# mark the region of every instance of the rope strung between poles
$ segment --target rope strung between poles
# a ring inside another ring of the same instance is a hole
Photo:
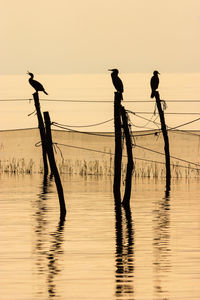
[[[68,144],[56,143],[57,145],[67,147],[76,149],[89,151],[98,153],[110,155],[114,156],[115,154],[111,152],[96,150],[97,149],[93,149],[82,147],[70,145]],[[142,158],[134,157],[134,159],[148,162],[161,164],[164,165],[166,164],[163,162],[152,160]],[[171,164],[171,166],[175,167],[179,167],[183,168],[190,169],[198,171],[200,171],[200,169],[189,167],[191,166],[186,166],[174,164]],[[127,155],[122,155],[122,156],[127,158]]]
[[[152,152],[157,154],[164,155],[165,155],[164,153],[148,148],[141,146],[140,146],[136,144],[135,144],[132,146],[140,148],[144,150]],[[171,158],[184,162],[189,164],[194,165],[198,167],[200,167],[200,164],[188,161],[177,157],[173,156],[170,155]]]
[[[106,137],[110,138],[115,136],[114,135],[110,135],[100,134],[92,132],[88,132],[80,131],[73,129],[58,125],[53,122],[52,125],[56,127],[61,128],[69,132],[77,132],[77,133],[90,135],[102,137]]]
[[[160,124],[156,122],[156,119],[159,117],[157,116],[156,115],[155,120],[153,120],[151,119],[155,116],[154,113],[152,115],[150,119],[148,119],[144,117],[138,116],[139,115],[132,113],[134,112],[128,111],[129,112],[130,112],[135,115],[135,116],[140,118],[146,120],[147,122],[145,125],[141,126],[133,124],[132,121],[130,121],[132,126],[139,128],[144,128],[152,130],[155,130],[155,128],[151,128],[147,127],[150,122],[154,123],[159,129],[158,124],[160,125]]]
[[[40,101],[49,102],[65,102],[84,103],[113,103],[113,101],[109,100],[88,100],[70,99],[40,99]],[[200,103],[200,100],[165,100],[166,103]],[[155,101],[147,99],[148,100],[124,100],[124,102],[129,103],[144,103],[146,104],[151,103],[155,103]],[[0,99],[1,102],[12,102],[32,100],[33,99],[25,98],[12,98],[10,99]]]
[[[98,150],[84,147],[75,146],[67,144],[59,143],[55,142],[53,143],[59,150],[61,155],[62,161],[64,161],[64,157],[61,150],[58,146],[62,146],[76,149],[94,152],[102,154],[105,154],[113,156],[115,155],[114,153],[105,151]],[[163,162],[152,160],[142,158],[134,157],[134,159],[148,162],[162,164],[164,165],[165,163]],[[174,164],[171,164],[171,166],[185,168],[193,170],[200,171],[200,168],[199,169],[190,167],[191,166],[186,166]],[[141,148],[145,150],[146,150],[157,153],[158,154],[164,155],[165,154],[151,149],[140,146],[133,144],[133,146]],[[192,162],[175,157],[171,156],[173,158],[187,163],[193,165],[200,167],[200,166],[200,165]],[[35,144],[35,147],[40,147],[42,144],[42,142],[40,141]],[[122,156],[127,158],[127,155],[122,155]]]
[[[177,128],[179,128],[195,122],[200,120],[200,118],[196,118],[198,119],[195,119],[191,121],[184,123],[174,127],[172,127],[166,126],[169,128],[166,130],[170,131],[170,130],[172,131],[176,129],[176,130],[184,133],[193,135],[198,136],[200,136],[199,134],[195,134],[195,133],[184,130],[177,130]],[[127,111],[138,117],[142,119],[146,120],[150,122],[152,122],[158,126],[158,125],[162,125],[160,123],[156,122],[141,116],[138,116],[137,113],[135,113],[132,111],[129,110]],[[147,134],[135,135],[137,136],[154,135],[159,131],[160,133],[161,129],[156,130],[155,128],[156,132]]]
[[[194,112],[177,112],[179,113],[175,112],[165,112],[165,114],[172,115],[200,115],[200,113]],[[149,115],[147,114],[152,114],[152,112],[147,111],[149,112],[141,111],[137,111],[134,113],[139,114],[144,114]]]
[[[147,124],[151,122],[157,126],[157,127],[162,125],[160,123],[155,121],[157,118],[157,116],[155,120],[152,120],[152,118],[154,115],[154,113],[150,113],[152,114],[152,117],[149,119],[145,117],[139,116],[137,113],[130,110],[128,110],[126,111],[136,116],[137,117],[145,120],[149,122]]]
[[[200,118],[196,118],[198,119],[195,119],[191,121],[184,123],[175,127],[169,129],[169,130],[173,130],[184,126],[195,122],[200,120]]]
[[[56,147],[58,149],[62,159],[62,163],[64,163],[64,157],[62,151],[58,145],[58,143],[53,143],[54,146],[55,144],[55,151],[56,151]],[[58,152],[56,152],[56,153],[57,153]]]
[[[34,114],[35,116],[37,113],[35,109],[33,112],[28,114],[28,117]]]
[[[52,125],[59,125],[67,128],[68,127],[75,127],[73,128],[77,127],[81,127],[79,128],[84,127],[89,127],[98,126],[104,124],[105,124],[114,120],[114,118],[110,118],[112,119],[108,119],[108,120],[93,124],[87,125],[73,125],[61,124],[56,122],[52,122]]]

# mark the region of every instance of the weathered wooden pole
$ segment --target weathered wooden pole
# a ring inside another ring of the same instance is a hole
[[[35,107],[36,109],[38,120],[38,126],[40,133],[41,140],[42,144],[42,154],[43,158],[44,172],[44,176],[47,176],[48,174],[48,164],[47,159],[46,142],[45,131],[44,124],[40,108],[39,97],[38,92],[35,92],[33,95]]]
[[[131,206],[130,205],[131,190],[132,182],[132,173],[134,165],[133,161],[132,148],[132,144],[131,139],[128,122],[127,119],[127,114],[123,106],[121,106],[121,112],[123,124],[123,126],[126,142],[127,155],[128,157],[126,175],[126,180],[124,197],[122,203],[125,207]]]
[[[66,208],[65,203],[63,190],[61,181],[57,167],[54,155],[52,139],[51,128],[51,124],[50,117],[48,112],[44,112],[44,117],[46,128],[46,141],[47,151],[49,162],[51,168],[51,172],[53,175],[55,179],[56,186],[59,198],[60,208],[60,215],[62,218],[65,217],[66,213]]]
[[[154,93],[159,114],[160,118],[162,134],[163,134],[164,142],[165,157],[166,165],[166,190],[170,191],[171,177],[170,163],[170,159],[169,142],[168,135],[166,127],[164,113],[162,109],[161,103],[160,96],[158,91],[155,91]]]
[[[115,204],[120,204],[121,206],[121,173],[122,153],[122,134],[121,129],[122,125],[121,120],[121,94],[115,91],[114,96],[114,118],[115,138],[115,148],[114,167],[114,180],[113,189],[115,201]]]

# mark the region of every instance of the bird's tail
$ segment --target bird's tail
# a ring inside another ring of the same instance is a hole
[[[44,89],[43,91],[47,96],[48,94]]]
[[[154,98],[155,94],[155,91],[152,91],[151,96],[151,98]]]

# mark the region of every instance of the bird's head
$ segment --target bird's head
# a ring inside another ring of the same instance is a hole
[[[161,74],[156,70],[152,73],[155,75]]]
[[[31,74],[28,70],[27,73],[27,74],[33,78],[33,77],[34,76],[32,72]]]
[[[107,70],[110,71],[114,74],[118,75],[119,72],[118,69],[111,69]]]

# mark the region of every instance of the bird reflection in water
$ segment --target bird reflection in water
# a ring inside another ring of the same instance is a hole
[[[133,283],[134,273],[134,233],[131,212],[130,207],[124,208],[119,205],[115,205],[116,227],[115,225],[116,233],[116,271],[115,275],[116,279],[116,293],[115,291],[116,298],[125,299],[129,299],[134,300],[133,295],[134,297],[134,287]]]
[[[170,299],[169,296],[169,292],[167,288],[168,284],[167,283],[168,274],[170,271],[170,251],[171,251],[169,243],[170,243],[170,191],[166,189],[165,197],[156,203],[156,208],[153,213],[154,215],[153,224],[154,222],[153,229],[154,236],[153,243],[153,255],[154,259],[153,263],[154,267],[154,287],[155,299],[160,300],[166,300]]]
[[[48,211],[47,206],[47,195],[49,192],[49,188],[52,180],[45,176],[42,183],[41,192],[38,196],[36,203],[35,221],[36,221],[35,229],[36,237],[35,248],[37,272],[39,276],[47,276],[46,283],[49,297],[54,297],[57,295],[56,291],[55,276],[62,270],[59,266],[59,259],[63,252],[62,247],[65,218],[60,218],[59,222],[54,233],[48,233],[48,224],[46,215]],[[40,284],[38,294],[42,294],[45,293],[44,286],[45,288],[45,284]],[[40,283],[42,278],[39,279]]]

